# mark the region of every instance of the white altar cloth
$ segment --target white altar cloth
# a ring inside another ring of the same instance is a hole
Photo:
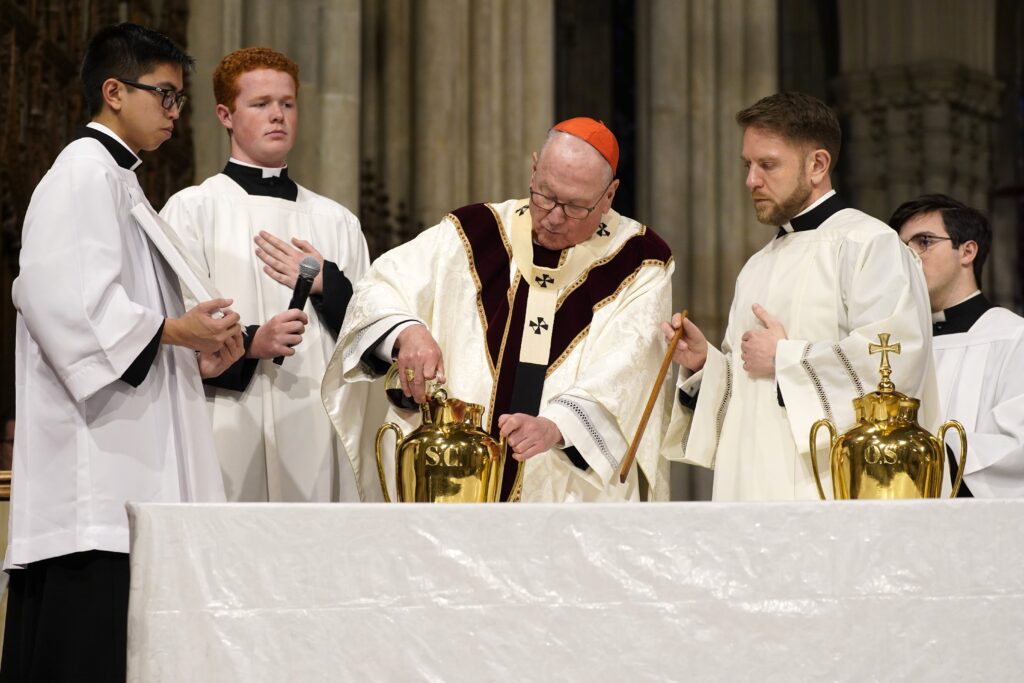
[[[736,504],[529,505],[265,504],[193,505],[129,504],[132,536],[128,666],[130,681],[633,681],[1022,680],[1024,660],[1024,501],[945,501]]]

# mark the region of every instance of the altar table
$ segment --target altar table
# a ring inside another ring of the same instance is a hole
[[[195,505],[129,504],[132,546],[128,680],[139,681],[647,681],[1024,680],[1024,501],[961,501],[526,505],[301,504]]]

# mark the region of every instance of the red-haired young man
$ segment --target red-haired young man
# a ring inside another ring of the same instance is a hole
[[[207,395],[228,499],[236,501],[353,501],[378,492],[375,480],[357,481],[355,471],[376,477],[374,467],[359,468],[360,438],[368,388],[350,386],[334,397],[342,415],[337,436],[320,400],[320,386],[355,282],[368,267],[368,251],[357,218],[344,207],[297,184],[290,176],[286,161],[298,134],[299,67],[287,56],[266,48],[243,48],[223,57],[213,76],[217,116],[231,140],[231,157],[221,172],[173,196],[161,212],[206,267],[217,288],[235,294],[235,307],[246,324],[246,357],[216,381],[207,382]],[[288,308],[301,259],[310,256],[322,264],[305,311]],[[284,355],[281,366],[269,360]]]

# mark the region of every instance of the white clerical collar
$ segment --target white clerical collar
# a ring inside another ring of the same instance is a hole
[[[834,189],[826,193],[794,217],[795,218],[802,216],[810,212],[837,193]],[[789,233],[793,233],[795,229],[790,221],[788,221],[780,227],[780,235],[782,230]]]
[[[280,177],[283,169],[287,168],[287,164],[281,167],[272,168],[255,165],[240,161],[234,157],[230,157],[229,162],[242,166],[262,170],[262,178],[275,177]]]
[[[955,304],[932,314],[932,323],[946,322],[946,316],[945,311],[950,308],[957,306],[981,294],[981,290],[979,289],[966,297]]]
[[[134,164],[128,169],[133,171],[143,162],[139,158],[123,140],[112,130],[104,125],[94,121],[91,121],[86,124],[86,127],[96,130],[110,137],[125,148],[136,160]]]

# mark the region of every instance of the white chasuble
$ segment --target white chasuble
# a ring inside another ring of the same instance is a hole
[[[929,296],[918,259],[891,228],[861,212],[846,208],[835,195],[792,223],[810,226],[776,237],[748,260],[738,277],[721,351],[711,346],[705,368],[679,384],[685,393],[698,392],[692,410],[676,399],[664,447],[666,457],[715,469],[713,500],[785,500],[818,498],[810,461],[809,431],[818,418],[832,419],[840,434],[855,425],[852,400],[878,388],[880,356],[869,354],[869,344],[878,342],[879,333],[890,333],[890,343],[901,343],[901,354],[889,354],[896,389],[923,402],[918,422],[934,434],[939,410],[932,359]],[[788,337],[777,346],[775,378],[752,378],[743,368],[740,339],[747,330],[764,327],[751,310],[758,303],[782,323]],[[826,494],[831,496],[827,431],[819,430],[818,463]]]
[[[129,212],[139,203],[148,203],[133,171],[118,165],[98,139],[78,139],[65,148],[36,189],[26,215],[18,276],[11,293],[17,314],[15,373],[16,377],[17,424],[7,567],[91,549],[127,553],[130,545],[125,502],[224,501],[224,495],[195,354],[190,349],[160,344],[140,383],[135,387],[120,378],[154,341],[164,318],[181,316],[185,311],[174,275]]]
[[[359,459],[367,447],[361,439],[367,394],[366,385],[345,385],[336,396],[340,428],[337,436],[320,400],[320,384],[336,342],[310,303],[305,308],[309,321],[295,354],[278,366],[270,360],[260,360],[252,380],[243,392],[206,387],[216,443],[229,501],[360,501]],[[250,195],[228,176],[220,173],[171,197],[161,213],[205,266],[219,292],[234,300],[232,307],[241,317],[243,325],[261,324],[288,308],[293,291],[263,273],[263,263],[255,254],[254,238],[262,229],[289,243],[294,236],[310,242],[327,260],[336,264],[350,282],[357,282],[368,266],[368,251],[356,217],[341,205],[299,186],[295,202],[275,197]]]
[[[379,258],[356,289],[324,386],[340,377],[348,381],[371,380],[374,370],[363,360],[395,325],[412,319],[426,325],[442,349],[450,395],[485,406],[484,428],[497,435],[497,417],[513,410],[515,384],[534,382],[540,415],[556,422],[566,442],[525,462],[521,501],[613,501],[638,499],[638,480],[635,466],[624,484],[619,484],[618,471],[656,377],[665,347],[657,324],[670,314],[672,261],[668,247],[653,231],[611,210],[591,239],[561,252],[548,252],[523,239],[530,226],[529,200],[512,200],[497,204],[476,204],[455,211],[439,224]],[[664,400],[656,406],[636,459],[651,484],[652,498],[668,498],[667,463],[658,459]],[[418,423],[417,415],[388,414],[408,432]],[[532,262],[542,250],[554,259],[550,264]],[[580,454],[576,464],[567,453]]]
[[[1005,308],[989,308],[966,332],[936,335],[934,342],[943,420],[952,419],[961,422],[967,434],[968,451],[963,482],[975,497],[1016,497],[1024,495],[1024,319]],[[947,433],[946,442],[958,458],[960,447],[955,431]]]

